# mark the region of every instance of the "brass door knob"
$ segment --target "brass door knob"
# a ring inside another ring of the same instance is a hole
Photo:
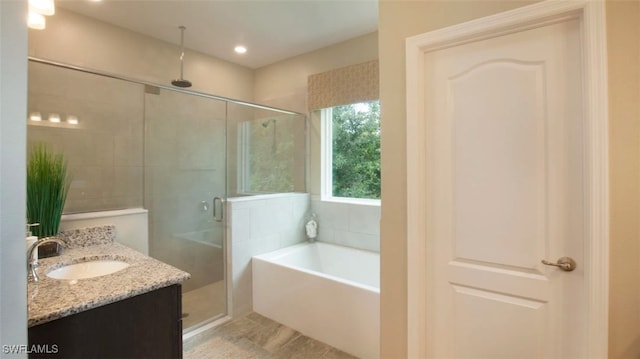
[[[573,271],[577,266],[576,262],[571,258],[569,257],[562,257],[558,259],[556,263],[553,263],[543,259],[541,262],[546,265],[552,266],[556,266],[564,271]]]

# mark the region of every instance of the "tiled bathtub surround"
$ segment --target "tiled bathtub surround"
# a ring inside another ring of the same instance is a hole
[[[317,215],[318,227],[318,240],[356,248],[380,252],[380,205],[360,204],[322,201],[314,198],[311,202],[311,210]]]
[[[252,299],[251,260],[252,256],[264,253],[305,241],[304,226],[304,220],[308,210],[310,198],[307,193],[284,193],[277,194],[241,197],[228,199],[227,208],[229,215],[227,219],[227,239],[228,247],[231,252],[228,271],[232,295],[232,299],[229,306],[229,313],[234,317],[248,313],[252,310]]]

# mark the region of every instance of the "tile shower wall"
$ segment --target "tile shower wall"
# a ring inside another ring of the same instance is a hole
[[[279,193],[306,192],[305,181],[305,119],[303,115],[288,114],[267,109],[229,102],[227,106],[227,118],[228,122],[227,135],[228,197],[236,197],[252,193]]]
[[[144,190],[145,205],[152,213],[150,219],[153,239],[160,233],[172,235],[210,229],[214,225],[211,210],[213,196],[225,196],[225,121],[226,103],[222,101],[159,89],[158,93],[146,92],[145,97],[145,164],[147,172]]]
[[[64,212],[70,213],[142,207],[143,165],[143,149],[141,140],[143,132],[143,86],[114,79],[37,63],[29,62],[29,92],[28,107],[30,113],[40,112],[42,121],[28,121],[27,137],[29,149],[35,142],[47,142],[57,152],[62,151],[68,160],[68,166],[72,181]],[[48,116],[53,113],[59,114],[62,122],[56,123],[48,121]],[[78,124],[66,123],[68,115],[77,116]]]
[[[303,229],[305,217],[310,206],[310,198],[308,194],[302,193],[286,193],[278,194],[229,198],[227,204],[227,240],[229,244],[228,248],[231,252],[228,271],[231,289],[231,300],[229,312],[232,317],[240,316],[252,311],[252,285],[251,260],[252,256],[264,253],[302,242],[306,239]]]
[[[318,224],[318,240],[356,248],[365,249],[380,252],[380,205],[357,204],[321,201],[315,199],[311,201],[311,210],[315,213]]]
[[[224,279],[223,252],[220,245],[224,231],[222,222],[213,221],[213,196],[225,196],[225,123],[226,102],[182,93],[148,87],[145,96],[145,158],[144,205],[149,211],[149,252],[151,256],[190,273],[193,277],[182,285],[185,293]]]

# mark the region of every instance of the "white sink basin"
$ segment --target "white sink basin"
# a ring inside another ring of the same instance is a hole
[[[54,279],[69,280],[73,280],[90,278],[102,276],[114,273],[126,268],[130,265],[125,262],[117,260],[93,260],[64,266],[47,273],[47,276]]]

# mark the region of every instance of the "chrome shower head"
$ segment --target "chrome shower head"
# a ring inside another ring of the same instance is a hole
[[[180,78],[172,81],[171,80],[171,85],[184,88],[193,86],[191,82],[183,78],[183,70],[184,48],[184,31],[186,27],[181,25],[179,28],[181,31],[181,44],[180,67]]]
[[[267,128],[272,121],[275,125],[276,120],[274,119],[270,119],[263,121],[261,124],[263,128]]]
[[[193,84],[189,81],[181,78],[182,79],[176,79],[171,81],[171,83],[173,86],[185,88],[193,86],[191,85]]]

